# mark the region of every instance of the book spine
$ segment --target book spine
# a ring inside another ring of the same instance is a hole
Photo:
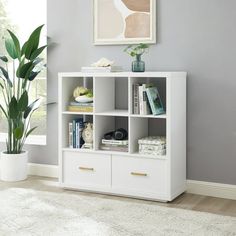
[[[69,124],[69,148],[73,148],[73,125],[71,121]]]
[[[143,93],[143,86],[141,86],[143,85],[139,86],[139,104],[140,114],[143,115],[144,115],[144,108]]]
[[[76,147],[77,149],[80,148],[80,133],[79,128],[79,124],[77,121],[76,126]]]
[[[76,148],[76,122],[74,119],[72,123],[73,125],[73,148]]]
[[[147,94],[146,90],[148,86],[147,84],[143,84],[143,107],[144,115],[148,115],[152,113],[151,112],[149,102],[147,96]]]
[[[133,103],[134,103],[133,105],[134,109],[133,113],[135,114],[139,114],[139,84],[134,84],[133,87],[134,92],[133,93]]]

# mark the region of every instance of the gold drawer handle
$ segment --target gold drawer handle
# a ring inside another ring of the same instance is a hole
[[[83,167],[79,167],[80,170],[90,171],[94,171],[94,168]]]
[[[140,176],[147,176],[147,174],[145,173],[131,172],[131,175]]]

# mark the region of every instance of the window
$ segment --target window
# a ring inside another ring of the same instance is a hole
[[[22,0],[18,1],[14,0],[0,0],[0,41],[1,39],[0,48],[0,54],[6,54],[4,47],[4,43],[3,39],[7,33],[6,34],[6,29],[10,29],[16,33],[20,40],[20,42],[25,42],[28,38],[30,34],[34,29],[40,25],[45,24],[44,30],[42,33],[41,44],[46,44],[46,0]],[[40,108],[33,114],[31,122],[31,127],[39,126],[29,138],[28,143],[37,144],[46,144],[46,98],[47,90],[46,71],[44,71],[32,82],[29,97],[30,95],[30,102],[40,97],[42,101]],[[6,134],[7,130],[7,122],[3,118],[3,114],[0,113],[0,141],[5,141]],[[45,61],[46,63],[46,51],[44,54]],[[1,96],[0,99],[4,99]]]

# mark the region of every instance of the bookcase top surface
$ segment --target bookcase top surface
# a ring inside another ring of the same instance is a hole
[[[138,77],[185,77],[186,79],[187,73],[188,72],[157,72],[151,71],[153,72],[119,72],[101,73],[94,73],[74,72],[60,72],[58,73],[59,77],[135,77],[133,78]]]

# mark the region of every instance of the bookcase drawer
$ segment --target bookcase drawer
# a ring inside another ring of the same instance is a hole
[[[91,187],[111,187],[111,155],[81,153],[65,151],[63,155],[63,182],[68,185],[88,188]]]
[[[166,194],[167,186],[167,165],[166,160],[153,159],[143,158],[139,158],[141,157],[136,158],[125,156],[120,156],[112,156],[112,186],[114,189],[121,190],[128,193],[134,193],[139,196],[145,197],[145,195],[156,195],[160,196]]]

